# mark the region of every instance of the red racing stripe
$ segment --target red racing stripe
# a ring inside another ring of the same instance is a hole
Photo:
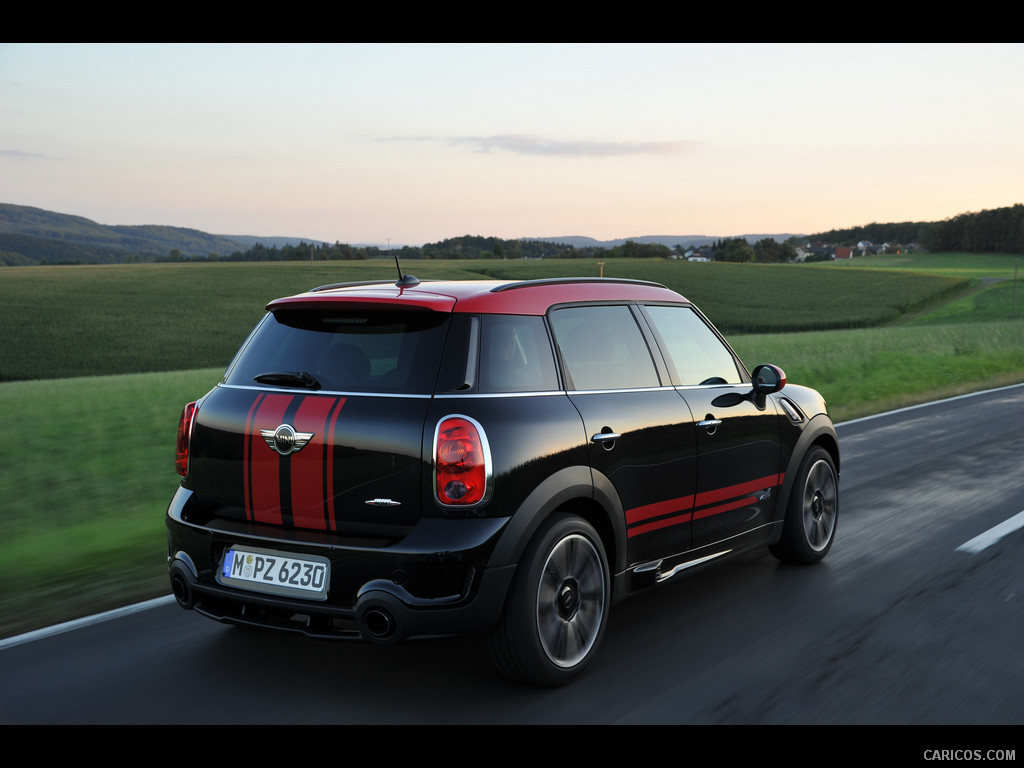
[[[325,442],[328,438],[327,430],[329,413],[336,402],[336,398],[320,396],[307,396],[300,404],[292,425],[297,432],[312,432],[313,436],[302,449],[289,455],[286,459],[291,461],[291,501],[293,522],[296,527],[319,529],[326,529],[324,509],[324,471],[330,472],[331,464],[324,461]]]
[[[282,525],[282,517],[280,487],[280,455],[267,445],[260,433],[260,429],[274,430],[282,423],[284,414],[293,398],[291,395],[267,394],[257,406],[255,414],[251,421],[250,436],[252,447],[247,467],[250,473],[250,481],[246,484],[252,488],[247,513],[253,521]]]
[[[254,400],[247,415],[243,445],[243,467],[244,473],[243,482],[244,508],[248,520],[252,521],[251,490],[251,478],[250,463],[253,446],[254,434],[262,440],[262,436],[254,429],[253,420],[257,407],[264,395],[260,393]]]
[[[327,445],[325,460],[327,507],[325,525],[332,530],[337,530],[337,522],[335,510],[334,465],[333,455],[335,442],[334,435],[338,416],[347,399],[343,397],[337,399],[335,407],[329,418],[328,428],[326,433]]]

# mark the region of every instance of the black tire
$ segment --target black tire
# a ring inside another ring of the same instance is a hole
[[[834,540],[839,511],[839,495],[838,478],[832,458],[823,448],[816,446],[809,451],[801,464],[798,479],[792,490],[786,512],[780,541],[770,547],[771,553],[781,561],[800,564],[811,564],[820,561],[829,551]]]
[[[500,622],[490,639],[491,657],[499,671],[510,678],[540,686],[558,686],[571,681],[583,672],[595,654],[605,631],[610,604],[610,581],[608,564],[602,543],[595,530],[584,519],[560,514],[545,523],[532,539],[521,560]]]

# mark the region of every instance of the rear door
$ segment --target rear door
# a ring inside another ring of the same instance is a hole
[[[638,321],[637,309],[629,304],[604,304],[556,308],[548,316],[561,355],[568,395],[584,421],[590,459],[597,483],[610,483],[621,502],[627,529],[627,561],[631,564],[655,560],[690,548],[690,520],[694,501],[697,464],[694,427],[688,407],[671,386],[659,358],[653,355]]]

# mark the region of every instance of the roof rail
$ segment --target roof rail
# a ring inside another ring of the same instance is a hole
[[[645,285],[654,287],[667,288],[663,284],[644,280],[621,278],[568,277],[564,278],[549,278],[519,281],[505,284],[492,288],[490,292],[500,292],[520,288],[542,285],[552,285],[572,283],[611,283]]]

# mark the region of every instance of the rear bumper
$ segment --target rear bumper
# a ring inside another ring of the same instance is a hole
[[[346,538],[332,534],[278,529],[190,514],[192,493],[180,488],[167,512],[169,574],[174,595],[181,606],[222,622],[294,631],[316,638],[394,642],[405,638],[471,634],[488,631],[498,623],[516,566],[488,567],[489,558],[507,520],[483,519],[451,520],[425,518],[398,542]],[[217,583],[216,575],[225,550],[233,546],[258,547],[287,553],[323,556],[331,562],[331,577],[326,600],[310,600],[267,594]]]

